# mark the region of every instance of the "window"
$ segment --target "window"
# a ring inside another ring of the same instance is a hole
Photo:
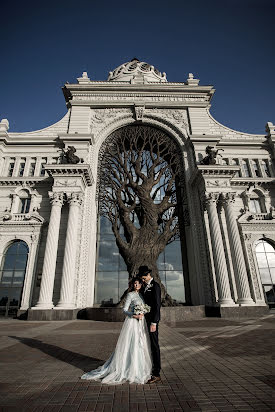
[[[255,176],[260,177],[260,173],[259,169],[258,162],[257,160],[252,160],[252,164],[255,175]]]
[[[25,190],[21,190],[18,194],[19,198],[19,204],[18,213],[28,213],[30,210],[31,198],[29,192]]]
[[[271,177],[270,168],[269,169],[269,164],[268,160],[263,160],[262,164],[264,172],[267,177]]]
[[[14,160],[10,162],[8,168],[8,176],[12,176],[13,174],[15,164]]]
[[[8,315],[14,315],[19,307],[25,275],[29,250],[27,244],[22,241],[16,241],[8,247],[4,255],[0,272],[0,314],[8,316]]]
[[[19,166],[19,176],[23,176],[25,167],[25,162],[21,162]]]
[[[249,208],[250,212],[255,213],[262,213],[260,199],[258,198],[252,198],[251,200],[250,198],[249,204]]]
[[[259,271],[265,294],[268,303],[275,303],[275,249],[271,244],[264,240],[260,240],[256,243],[255,248],[256,254]]]
[[[243,160],[242,163],[244,175],[246,177],[251,177],[251,174],[249,168],[248,160],[246,159],[247,160]]]
[[[239,162],[238,159],[232,159],[231,162],[232,166],[233,165],[239,166]],[[235,176],[236,177],[240,177],[240,171],[236,171]]]
[[[24,199],[20,199],[20,213],[28,213],[30,209],[31,198],[30,200],[30,198],[26,198]]]
[[[42,159],[40,167],[40,176],[45,176],[46,172],[45,168],[46,160],[47,159]]]
[[[31,162],[30,164],[29,171],[29,176],[34,176],[36,163],[35,162]]]

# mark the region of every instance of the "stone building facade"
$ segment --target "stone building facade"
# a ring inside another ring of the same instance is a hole
[[[107,81],[92,81],[85,71],[75,84],[66,84],[63,89],[68,111],[60,121],[44,129],[23,133],[10,132],[8,119],[3,119],[0,124],[0,281],[0,302],[1,314],[9,314],[16,310],[40,313],[42,319],[50,311],[75,312],[79,309],[101,305],[105,300],[114,303],[126,284],[125,268],[119,268],[119,255],[114,250],[108,258],[108,243],[102,243],[103,253],[99,252],[100,235],[97,195],[100,159],[104,156],[104,144],[113,132],[130,125],[147,126],[160,129],[176,142],[184,168],[185,184],[182,203],[184,224],[178,253],[169,251],[170,261],[163,261],[163,274],[171,291],[176,294],[182,288],[186,289],[177,299],[186,304],[235,309],[245,307],[266,308],[268,303],[274,303],[275,266],[275,212],[274,158],[275,126],[271,123],[266,124],[266,134],[258,135],[234,131],[216,121],[210,114],[210,102],[215,91],[212,86],[201,86],[191,73],[183,83],[167,82],[166,75],[148,64],[135,59],[111,71]],[[65,164],[61,156],[72,145],[81,161],[76,164]],[[114,292],[104,295],[104,278]],[[175,272],[175,255],[183,257]],[[112,266],[118,274],[112,279]],[[99,265],[109,269],[100,270]]]

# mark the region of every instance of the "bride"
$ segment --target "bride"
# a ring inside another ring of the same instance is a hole
[[[101,380],[102,383],[113,384],[121,384],[125,382],[144,384],[151,378],[152,361],[151,356],[150,341],[146,322],[143,314],[137,315],[134,314],[134,306],[145,303],[139,292],[142,285],[138,278],[134,278],[131,283],[130,287],[130,291],[127,295],[126,301],[123,309],[126,316],[115,350],[107,361],[100,367],[81,376],[81,379],[92,380]]]

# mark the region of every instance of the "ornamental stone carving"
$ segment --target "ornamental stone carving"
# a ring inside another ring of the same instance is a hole
[[[55,192],[49,191],[48,193],[50,200],[51,204],[54,205],[62,206],[64,202],[64,193],[62,192]]]
[[[83,201],[83,195],[84,194],[75,192],[71,193],[67,193],[66,191],[66,195],[68,203],[71,205],[81,206],[81,205]]]
[[[103,109],[91,109],[90,130],[95,134],[103,127],[107,124],[112,122],[115,118],[120,117],[127,115],[132,114],[132,110],[129,108],[105,108]]]
[[[187,111],[184,109],[167,109],[156,108],[152,109],[148,109],[148,115],[155,115],[161,118],[163,118],[169,121],[179,127],[181,127],[187,130],[189,130],[189,126],[188,122]]]
[[[137,121],[142,121],[144,115],[145,109],[145,107],[143,106],[135,106],[134,108],[135,112],[135,116]]]

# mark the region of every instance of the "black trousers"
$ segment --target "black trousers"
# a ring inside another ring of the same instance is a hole
[[[152,359],[153,363],[152,372],[152,376],[159,376],[161,368],[160,351],[158,339],[158,323],[156,326],[156,331],[154,332],[150,332],[150,328],[151,322],[149,319],[146,319],[147,324],[150,338],[151,346]]]

